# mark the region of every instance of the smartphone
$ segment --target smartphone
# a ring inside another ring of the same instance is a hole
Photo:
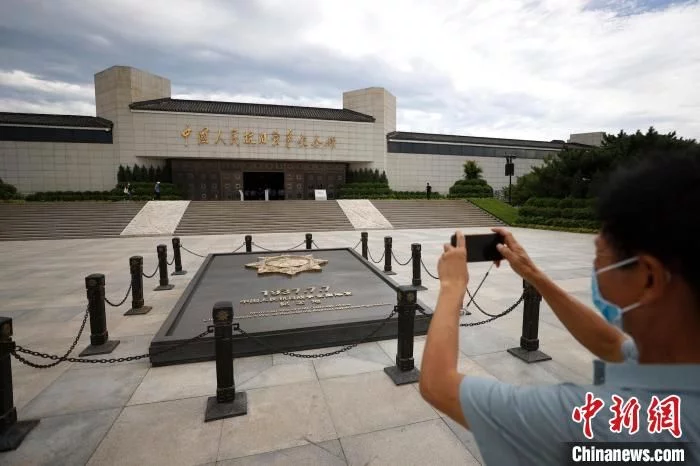
[[[465,235],[465,242],[467,249],[467,262],[478,262],[489,261],[491,262],[503,259],[502,255],[497,251],[496,245],[504,243],[504,238],[500,235],[496,233],[491,234],[469,235]],[[452,235],[451,240],[452,247],[457,247],[456,235]]]

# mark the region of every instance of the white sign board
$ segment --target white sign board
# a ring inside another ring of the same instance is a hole
[[[315,200],[323,200],[323,201],[327,200],[327,197],[326,190],[315,190]]]

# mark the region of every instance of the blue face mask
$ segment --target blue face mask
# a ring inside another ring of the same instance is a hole
[[[636,303],[622,308],[606,300],[601,294],[598,284],[597,276],[602,273],[619,268],[625,265],[633,263],[638,260],[638,257],[633,257],[602,268],[599,270],[593,270],[592,279],[592,299],[594,304],[599,311],[608,322],[622,329],[621,321],[622,315],[626,312],[639,307],[642,303]]]

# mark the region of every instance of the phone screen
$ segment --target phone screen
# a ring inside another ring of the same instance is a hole
[[[493,234],[465,235],[465,241],[467,249],[467,262],[480,262],[487,261],[491,262],[499,260],[503,258],[496,248],[497,244],[505,242],[501,235],[494,233]],[[456,236],[452,234],[451,241],[452,246],[456,246]]]

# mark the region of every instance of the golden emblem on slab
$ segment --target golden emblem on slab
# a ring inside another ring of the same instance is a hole
[[[256,263],[245,264],[245,268],[256,268],[259,275],[273,273],[285,274],[291,276],[304,272],[311,271],[322,271],[322,265],[328,264],[328,260],[318,259],[314,259],[312,255],[281,255],[279,256],[260,257]]]

